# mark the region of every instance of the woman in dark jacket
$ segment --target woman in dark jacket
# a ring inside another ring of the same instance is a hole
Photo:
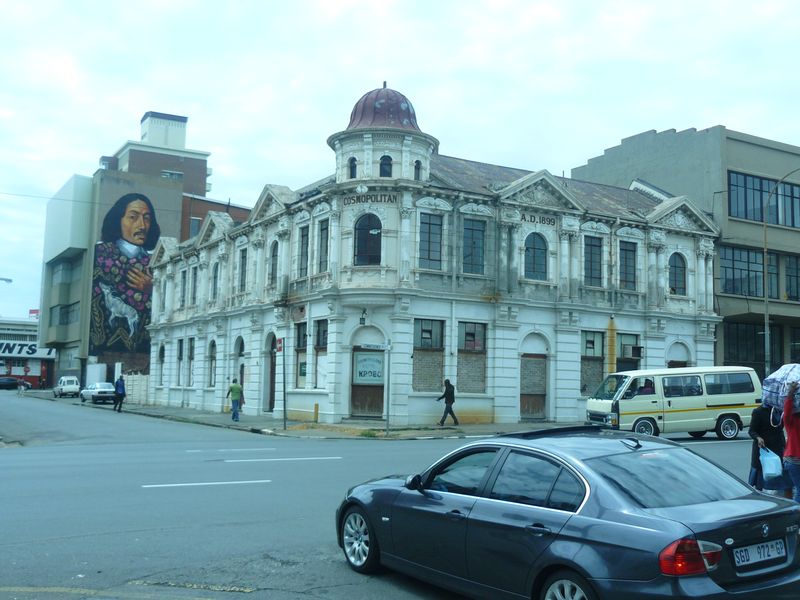
[[[753,441],[751,456],[751,467],[750,482],[756,489],[777,495],[785,495],[785,490],[792,487],[786,484],[783,477],[765,481],[763,478],[759,452],[761,448],[767,448],[776,454],[782,459],[785,447],[785,439],[781,413],[773,408],[761,405],[753,410],[748,432]]]

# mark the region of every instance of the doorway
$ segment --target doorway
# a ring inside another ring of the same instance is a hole
[[[542,354],[522,354],[520,368],[520,420],[542,420],[546,418],[547,372],[547,356]]]
[[[380,350],[369,350],[358,346],[353,349],[353,357],[351,391],[351,417],[378,418],[383,417],[384,391],[384,352]]]

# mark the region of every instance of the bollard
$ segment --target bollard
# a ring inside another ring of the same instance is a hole
[[[318,423],[319,407],[318,403],[315,403],[314,406],[314,423]]]

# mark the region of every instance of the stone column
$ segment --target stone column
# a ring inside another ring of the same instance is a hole
[[[665,302],[666,284],[666,276],[668,267],[666,264],[665,254],[666,255],[664,246],[659,246],[657,249],[657,304],[659,307],[663,307]]]
[[[171,321],[174,307],[174,289],[175,281],[173,264],[168,264],[166,270],[165,275],[166,279],[165,308],[164,306],[163,316],[164,320]]]
[[[705,256],[706,252],[703,250],[698,250],[696,254],[697,278],[697,288],[695,292],[697,308],[697,312],[703,312],[707,309],[706,300],[706,267]]]
[[[258,301],[263,297],[265,265],[264,260],[264,252],[265,242],[263,237],[260,236],[253,239],[251,243],[256,250],[255,254],[254,267],[255,271],[254,276],[254,286],[249,289],[250,297]]]
[[[524,247],[521,247],[518,238],[520,227],[519,223],[513,223],[508,225],[508,234],[510,251],[509,258],[510,263],[508,268],[509,278],[509,292],[513,293],[516,292],[519,286],[520,271],[519,266],[519,258],[521,253],[524,252]]]
[[[401,220],[399,245],[400,261],[400,284],[406,286],[410,285],[411,256],[413,251],[413,241],[410,234],[411,228],[410,222],[412,215],[416,214],[414,210],[409,206],[403,206],[399,212]]]
[[[658,246],[651,243],[648,247],[648,284],[647,305],[652,307],[657,305],[658,276],[657,273],[657,254]]]
[[[705,303],[706,309],[710,312],[714,312],[714,303],[713,299],[714,295],[714,280],[713,257],[714,253],[713,250],[708,250],[704,259],[706,264],[705,273],[706,271],[706,294]]]
[[[340,226],[341,211],[336,209],[332,209],[329,216],[330,222],[329,269],[332,283],[336,284],[339,280],[339,258],[341,249]]]
[[[580,233],[570,233],[570,298],[573,300],[577,300],[579,295],[580,282],[580,250],[579,246],[580,242]]]
[[[570,241],[571,233],[564,231],[560,232],[559,269],[559,291],[558,295],[560,299],[567,299],[570,295]]]
[[[288,285],[290,270],[291,250],[289,246],[291,238],[288,229],[280,229],[277,234],[279,241],[279,253],[278,262],[279,264],[277,282],[279,295],[284,296],[288,293]]]

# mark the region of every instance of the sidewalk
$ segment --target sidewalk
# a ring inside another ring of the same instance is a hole
[[[440,427],[435,424],[398,427],[390,426],[387,434],[385,420],[348,420],[338,424],[326,424],[287,420],[285,424],[282,418],[274,418],[271,414],[253,415],[241,414],[239,423],[232,421],[229,413],[211,412],[176,406],[155,406],[138,404],[125,401],[122,412],[171,420],[239,430],[258,434],[307,438],[330,439],[423,439],[489,437],[494,435],[529,430],[579,425],[584,423],[567,423],[539,422],[500,424],[495,423],[447,425]],[[81,403],[79,398],[55,398],[50,390],[29,390],[25,396],[41,399],[79,405],[89,409],[112,410],[112,404],[101,404]]]

